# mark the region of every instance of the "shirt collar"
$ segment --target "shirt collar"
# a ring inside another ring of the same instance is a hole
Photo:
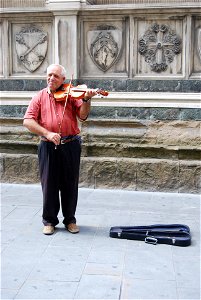
[[[47,89],[47,93],[50,94],[51,94],[51,92],[48,86]]]

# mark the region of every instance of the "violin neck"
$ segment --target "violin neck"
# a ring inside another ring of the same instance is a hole
[[[70,89],[72,90],[70,91],[77,92],[85,92],[88,90],[84,88],[75,87]],[[98,93],[101,93],[103,91],[100,89],[96,89],[94,90]]]
[[[77,92],[84,93],[87,91],[87,88],[78,87],[75,87],[71,88],[72,93],[73,92]],[[103,96],[107,96],[108,94],[108,92],[100,89],[98,88],[94,90],[98,93],[96,94],[101,94]]]

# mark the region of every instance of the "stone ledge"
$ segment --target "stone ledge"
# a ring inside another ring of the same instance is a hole
[[[120,144],[128,143],[140,145],[157,145],[166,147],[167,146],[185,146],[189,147],[200,146],[201,142],[200,127],[200,121],[190,120],[166,120],[169,117],[161,116],[165,120],[156,120],[146,111],[142,115],[138,110],[139,120],[132,118],[133,113],[131,112],[127,119],[121,118],[111,119],[109,120],[105,118],[97,119],[90,119],[82,124],[81,130],[84,142],[88,145],[95,142],[98,146],[101,142],[107,144],[113,143]]]
[[[89,145],[86,143],[83,144],[83,157],[105,157],[106,154],[108,157],[123,158],[142,158],[146,159],[147,158],[170,159],[179,160],[181,159],[190,161],[195,160],[199,160],[201,157],[201,147],[197,146],[175,146],[155,145],[149,144],[142,145],[130,143],[122,143],[124,144],[118,143],[101,143],[89,143]]]
[[[195,160],[199,160],[201,157],[201,147],[197,146],[173,146],[146,144],[143,145],[131,143],[113,143],[89,142],[91,143],[84,142],[82,146],[82,157],[105,157],[106,153],[108,157],[123,158],[152,158],[165,159],[186,160],[190,161]],[[5,153],[26,154],[28,153],[33,154],[37,154],[38,142],[34,142],[13,140],[0,140],[0,153]]]
[[[175,121],[179,120],[188,121],[201,121],[201,109],[196,107],[195,108],[189,107],[156,107],[157,105],[153,107],[149,105],[142,107],[135,107],[134,103],[132,107],[127,106],[123,107],[117,107],[115,102],[113,106],[94,106],[92,100],[92,106],[91,111],[89,115],[89,120],[110,120],[114,122],[118,120],[118,122],[122,121],[126,119],[132,122],[143,120],[158,121]],[[21,123],[27,108],[28,104],[26,105],[0,105],[0,109],[1,119],[21,118]],[[190,104],[193,106],[193,103]]]
[[[116,107],[120,108],[131,107],[139,107],[160,108],[164,107],[169,108],[201,108],[200,95],[199,93],[172,93],[168,92],[164,93],[156,92],[148,93],[150,92],[110,92],[108,96],[104,98],[97,96],[92,99],[92,107]],[[36,91],[1,91],[1,106],[6,108],[8,106],[15,106],[15,108],[23,106],[27,106],[31,99],[36,93]]]
[[[38,147],[37,143],[31,142],[19,141],[1,140],[0,143],[0,152],[2,153],[6,152],[7,153],[15,153],[16,155],[19,154],[25,154],[27,153],[32,154],[36,154],[37,152]]]
[[[171,6],[171,7],[178,6],[184,6],[182,5],[189,6],[196,5],[196,3],[199,7],[200,1],[198,0],[155,0],[112,0],[88,0],[89,4],[96,5],[112,5],[125,4],[129,4],[138,5],[144,8],[152,6],[156,7]],[[54,1],[56,0],[51,0]]]

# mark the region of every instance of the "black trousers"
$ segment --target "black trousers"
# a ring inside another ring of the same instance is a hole
[[[62,145],[58,145],[56,149],[54,144],[50,142],[42,141],[39,145],[38,151],[39,167],[42,188],[43,196],[43,214],[42,216],[44,225],[51,225],[56,226],[59,222],[58,215],[60,208],[60,201],[64,219],[63,222],[66,226],[70,223],[76,223],[75,213],[77,204],[78,192],[79,173],[81,149],[81,140],[76,139]]]

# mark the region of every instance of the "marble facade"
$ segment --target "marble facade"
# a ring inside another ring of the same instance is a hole
[[[64,65],[68,71],[68,78],[73,73],[75,78],[130,78],[139,79],[156,78],[164,79],[199,78],[201,71],[201,47],[200,43],[201,29],[201,21],[198,1],[181,1],[165,1],[85,1],[81,0],[67,1],[52,0],[6,1],[2,0],[1,8],[0,36],[1,40],[0,65],[1,65],[0,74],[2,78],[44,78],[47,65],[53,62],[58,62]],[[149,4],[152,4],[150,9]]]

